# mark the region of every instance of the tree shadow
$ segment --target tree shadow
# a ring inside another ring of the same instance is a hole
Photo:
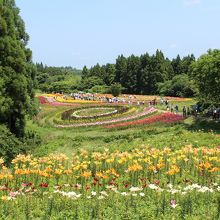
[[[190,131],[195,131],[202,130],[206,132],[208,132],[212,131],[218,134],[220,134],[220,121],[215,121],[210,119],[197,117],[194,117],[193,120],[194,121],[190,124],[185,124],[186,129]]]

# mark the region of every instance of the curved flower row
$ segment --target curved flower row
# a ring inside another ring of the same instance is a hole
[[[164,123],[171,123],[178,122],[185,119],[184,118],[184,117],[180,115],[167,112],[166,113],[162,113],[158,115],[152,116],[148,118],[143,119],[134,121],[121,123],[112,125],[105,126],[105,128],[116,128],[128,126],[137,125],[149,124],[161,122]]]
[[[69,127],[79,127],[90,126],[103,125],[107,124],[116,123],[118,122],[131,120],[142,117],[148,115],[157,111],[158,110],[152,107],[151,107],[149,108],[144,109],[144,111],[140,113],[133,115],[121,118],[111,119],[113,120],[99,121],[95,122],[81,123],[76,124],[60,125],[56,125],[56,127],[66,128]]]

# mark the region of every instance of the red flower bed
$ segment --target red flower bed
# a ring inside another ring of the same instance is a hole
[[[134,121],[129,122],[125,122],[117,124],[105,126],[105,128],[115,128],[134,125],[150,124],[159,122],[168,123],[172,123],[180,121],[184,119],[184,117],[180,115],[171,113],[169,112],[165,112],[167,113],[164,113],[147,118]]]
[[[38,98],[41,104],[44,104],[48,103],[46,98],[42,96],[38,96],[37,98]]]

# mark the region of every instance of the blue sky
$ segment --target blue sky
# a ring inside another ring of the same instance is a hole
[[[197,57],[204,53],[210,48],[220,48],[220,30],[219,26],[220,16],[220,0],[61,0],[16,0],[16,4],[21,10],[21,15],[26,25],[26,30],[30,36],[29,46],[33,52],[33,61],[55,66],[69,66],[81,68],[85,65],[90,66],[97,64],[115,63],[115,58],[120,54],[127,56],[132,54],[139,55],[147,52],[153,54],[157,48],[162,50],[168,58],[172,58],[179,54],[182,56],[192,53]]]

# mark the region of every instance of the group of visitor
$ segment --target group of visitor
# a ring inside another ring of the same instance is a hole
[[[94,94],[86,93],[87,94],[81,93],[71,93],[70,96],[75,100],[86,100],[95,101],[96,99],[95,95]]]
[[[84,93],[71,93],[70,96],[75,100],[80,100],[97,101],[109,103],[121,104],[136,105],[145,105],[145,101],[144,100],[142,101],[137,100],[136,96],[134,95],[123,95],[121,98],[117,97],[110,97],[105,95],[101,96],[96,94]],[[150,101],[149,105],[156,105],[156,99],[152,101]],[[65,96],[64,97],[65,99]]]
[[[70,96],[75,100],[76,100],[99,101],[109,103],[135,105],[139,106],[143,105],[154,106],[158,105],[157,100],[155,97],[153,100],[147,101],[141,100],[137,100],[137,97],[134,95],[122,95],[122,97],[110,97],[105,95],[101,96],[96,94],[86,93],[82,93],[78,92],[80,93],[71,93]],[[176,114],[182,114],[184,118],[190,115],[195,115],[193,116],[197,117],[198,113],[203,111],[202,107],[198,105],[194,105],[190,107],[183,106],[181,110],[177,104],[175,105],[171,103],[170,105],[168,98],[167,100],[163,97],[161,97],[160,100],[160,104],[164,106],[165,106],[166,110]],[[211,117],[215,120],[220,120],[220,108],[211,108],[206,114],[207,117]],[[67,97],[68,96],[64,96],[64,98]]]
[[[213,107],[211,108],[210,108],[208,112],[206,114],[207,117],[212,117],[214,121],[215,120],[219,120],[220,122],[220,106],[219,108]]]
[[[160,101],[161,105],[165,105],[167,111],[169,111],[173,113],[178,114],[180,113],[181,114],[180,108],[177,104],[175,105],[171,103],[170,105],[169,100],[165,99],[166,98],[161,97]],[[183,106],[182,110],[182,114],[184,118],[185,117],[189,116],[192,112],[191,112],[189,107]]]

